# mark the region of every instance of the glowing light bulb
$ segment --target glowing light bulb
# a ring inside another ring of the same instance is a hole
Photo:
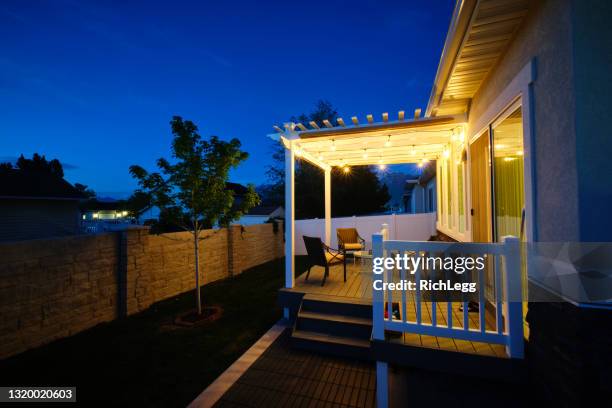
[[[522,156],[524,155],[524,151],[523,150],[519,150],[515,153],[517,154],[515,155]]]
[[[384,164],[380,164],[379,167],[380,170],[384,170],[386,169],[386,165]]]
[[[389,134],[387,141],[385,143],[385,147],[390,147],[391,145],[391,137]]]
[[[336,146],[335,141],[336,140],[332,139],[331,151],[336,151]]]
[[[447,149],[445,149],[443,153],[444,157],[445,158],[449,158],[450,156],[450,151]]]
[[[344,173],[349,173],[350,171],[350,167],[349,167],[345,165],[343,168]]]
[[[415,147],[416,146],[412,145],[411,152],[410,152],[412,156],[416,155]]]
[[[320,151],[318,154],[318,160],[323,160],[323,157]]]
[[[365,159],[369,158],[368,157],[367,149],[364,149],[363,158]]]

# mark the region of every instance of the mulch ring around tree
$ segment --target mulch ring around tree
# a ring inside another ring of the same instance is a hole
[[[208,306],[202,308],[202,314],[198,314],[196,309],[193,309],[179,315],[175,319],[173,324],[184,327],[188,327],[199,326],[211,323],[217,320],[222,317],[223,313],[223,307],[216,305]]]

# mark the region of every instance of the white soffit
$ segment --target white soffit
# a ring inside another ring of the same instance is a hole
[[[430,111],[430,116],[438,116],[458,114],[468,112],[470,102],[489,72],[504,53],[528,10],[529,0],[480,0],[472,11],[471,17],[459,49],[455,56],[449,55],[444,55],[440,64],[452,64],[450,74],[445,78],[436,77],[436,85],[439,90],[434,99]],[[453,35],[462,35],[456,31]],[[439,73],[445,71],[439,68]],[[466,18],[465,15],[458,18]]]

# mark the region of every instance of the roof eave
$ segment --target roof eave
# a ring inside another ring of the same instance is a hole
[[[462,43],[477,5],[477,0],[457,0],[450,23],[444,46],[430,95],[425,115],[425,117],[429,117],[435,114],[435,110],[440,102],[440,98],[445,87],[461,48]]]

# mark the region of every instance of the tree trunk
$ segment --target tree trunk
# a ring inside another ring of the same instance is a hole
[[[195,262],[195,268],[196,290],[196,298],[197,310],[198,316],[202,314],[201,294],[200,292],[199,269],[199,234],[197,228],[194,231],[194,240]]]

